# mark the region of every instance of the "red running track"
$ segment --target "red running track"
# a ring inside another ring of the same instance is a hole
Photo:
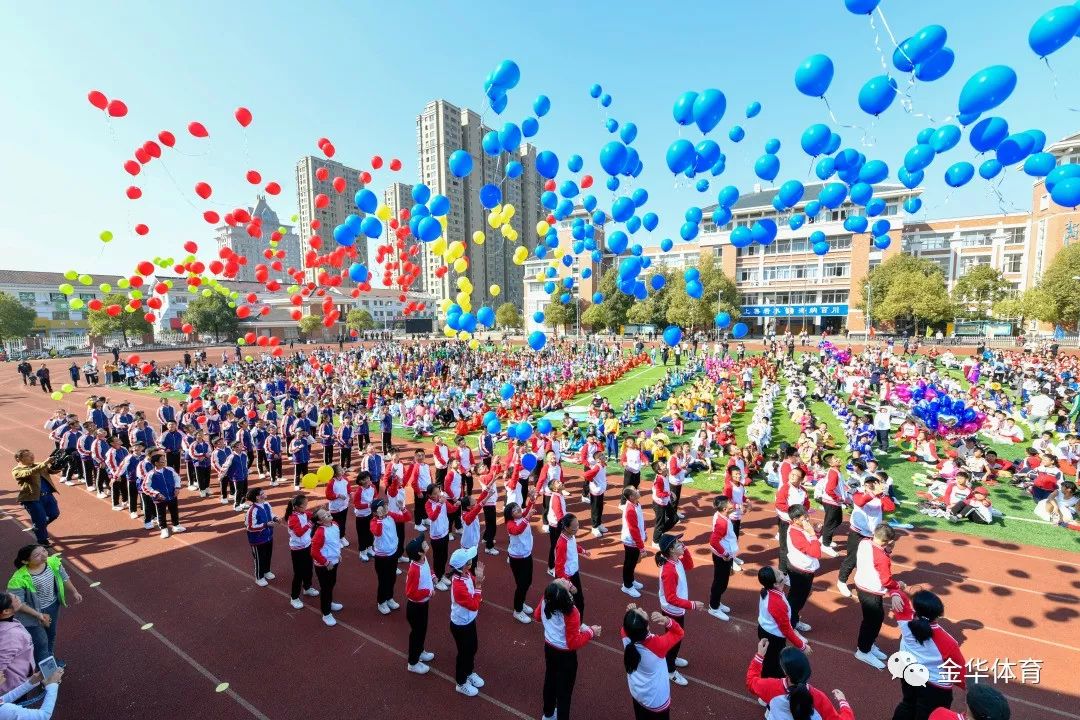
[[[401,717],[436,711],[441,718],[539,717],[543,663],[541,628],[521,625],[510,617],[512,582],[504,555],[483,558],[490,572],[479,622],[480,646],[476,668],[488,683],[478,698],[464,698],[453,691],[453,643],[448,631],[448,598],[440,592],[432,602],[428,648],[437,654],[432,673],[422,677],[405,672],[407,626],[401,610],[384,618],[374,608],[374,568],[359,562],[354,547],[345,550],[336,597],[345,604],[336,629],[323,626],[315,603],[298,612],[288,605],[288,554],[284,532],[277,532],[274,567],[279,577],[266,589],[253,585],[250,556],[238,514],[216,502],[182,494],[181,513],[188,532],[165,541],[78,487],[61,486],[62,517],[50,528],[87,600],[60,615],[58,654],[69,663],[58,704],[60,717],[291,718],[313,711],[321,715]],[[1080,555],[1021,546],[941,532],[915,532],[901,539],[893,562],[900,578],[923,584],[944,597],[949,623],[967,658],[1042,659],[1040,683],[999,686],[1012,699],[1013,717],[1078,718],[1072,668],[1080,652]],[[689,618],[684,649],[689,687],[672,687],[674,717],[760,718],[760,709],[743,688],[743,677],[755,645],[757,567],[775,559],[774,523],[768,511],[758,510],[744,522],[743,548],[747,571],[734,577],[724,601],[734,609],[728,624],[699,612]],[[593,555],[582,563],[588,622],[604,626],[602,637],[582,650],[573,708],[575,716],[629,717],[631,713],[619,649],[618,624],[629,599],[618,590],[622,552],[616,536],[580,541]],[[859,616],[856,602],[843,599],[833,588],[838,560],[827,561],[803,616],[811,625],[813,685],[845,690],[859,718],[889,718],[899,695],[899,683],[851,658]],[[0,451],[10,454],[24,445],[44,455],[51,447],[40,426],[56,404],[36,388],[23,388],[14,372],[0,382]],[[690,574],[691,597],[706,600],[712,571],[708,555],[709,498],[688,488],[683,502],[690,519],[680,527],[700,566]],[[0,495],[5,513],[0,535],[9,552],[31,538],[9,481]],[[656,610],[656,566],[649,558],[638,567],[645,587],[642,605]],[[546,538],[537,533],[533,604],[545,585]],[[111,388],[109,396],[125,396],[143,409],[154,410],[154,397]],[[887,622],[880,644],[888,653],[896,649],[896,627]],[[618,528],[616,493],[612,490],[606,509],[608,527]],[[275,508],[281,509],[292,490],[279,487],[269,494]],[[81,414],[87,391],[78,390],[66,405]],[[52,361],[53,377],[59,380],[67,363]],[[569,508],[584,515],[588,509],[578,501]]]

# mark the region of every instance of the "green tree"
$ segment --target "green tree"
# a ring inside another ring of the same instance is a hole
[[[861,282],[861,300],[854,306],[866,312],[869,304],[868,319],[885,319],[878,312],[879,306],[888,295],[892,283],[898,276],[911,272],[917,272],[928,276],[936,273],[944,280],[940,266],[928,260],[905,254],[898,254],[889,258],[868,273]]]
[[[739,315],[737,303],[738,294],[735,282],[724,274],[714,255],[704,255],[696,265],[703,291],[699,298],[691,298],[686,291],[686,284],[682,279],[677,277],[664,288],[671,288],[665,297],[666,309],[664,317],[668,323],[675,324],[685,329],[706,329],[714,326],[716,313],[726,311],[736,319]]]
[[[994,305],[1011,294],[1011,285],[1005,278],[1001,272],[990,265],[979,265],[970,269],[960,277],[953,288],[952,297],[958,314],[966,319],[975,320],[986,320],[990,319]]]
[[[355,309],[348,312],[346,318],[346,327],[351,330],[361,331],[372,330],[375,326],[375,322],[370,312],[364,309]]]
[[[516,305],[510,302],[505,302],[498,307],[496,311],[496,322],[498,326],[505,329],[512,328],[520,328],[523,324],[521,314]]]
[[[593,332],[597,332],[611,327],[610,322],[611,318],[608,310],[604,303],[591,305],[583,311],[580,320],[582,326],[588,328]]]
[[[323,320],[322,316],[313,314],[302,317],[299,323],[299,330],[308,338],[312,338],[317,331],[323,326]]]
[[[564,333],[567,326],[574,323],[576,319],[575,314],[575,308],[572,301],[571,303],[565,304],[555,301],[551,301],[545,306],[544,313],[545,317],[544,321],[547,326],[556,330],[556,337],[558,327],[564,327]]]
[[[1080,276],[1080,245],[1072,244],[1063,248],[1058,252],[1038,283],[1037,287],[1042,294],[1044,304],[1042,316],[1032,315],[1041,320],[1069,327],[1076,327],[1080,313],[1080,281],[1073,279]]]
[[[895,274],[890,280],[887,293],[881,301],[874,303],[874,317],[892,323],[895,328],[909,330],[913,336],[918,335],[920,322],[927,324],[947,321],[952,315],[953,308],[941,272],[925,274],[920,270],[914,269]]]
[[[235,309],[229,306],[229,300],[224,296],[218,293],[213,293],[207,296],[199,295],[190,302],[188,308],[183,314],[183,321],[192,325],[197,332],[213,332],[216,341],[220,341],[223,334],[229,336],[233,336],[237,333],[240,321],[236,314]]]
[[[1051,306],[1045,290],[1035,287],[1027,290],[1020,294],[1007,296],[993,305],[993,312],[995,317],[1004,320],[1016,320],[1021,329],[1029,319],[1043,320],[1051,313]]]
[[[605,307],[608,315],[607,327],[618,333],[623,326],[627,324],[627,313],[635,301],[633,296],[625,294],[618,289],[618,268],[612,267],[602,274],[596,290],[602,294],[604,299],[602,303]]]
[[[126,345],[129,335],[142,336],[152,331],[152,325],[145,320],[143,311],[128,311],[129,300],[125,295],[113,293],[102,298],[103,308],[97,311],[90,311],[88,315],[88,324],[91,335],[102,337],[118,333],[122,335]],[[123,310],[115,316],[109,315],[106,310],[111,305],[119,305]]]
[[[23,305],[13,296],[7,293],[0,292],[0,345],[5,340],[24,338],[31,332],[36,316],[35,311]]]

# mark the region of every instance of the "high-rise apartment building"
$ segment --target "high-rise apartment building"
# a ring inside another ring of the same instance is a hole
[[[319,254],[329,253],[337,247],[333,234],[334,228],[345,221],[349,214],[362,215],[355,205],[355,193],[363,187],[358,170],[327,158],[308,155],[301,158],[296,166],[297,204],[299,211],[299,241],[302,258],[310,251],[312,238],[317,235],[321,240],[321,247],[316,250]],[[367,241],[362,235],[356,242],[357,261],[367,263]],[[346,184],[344,192],[338,193],[332,185],[336,177],[343,177]],[[325,208],[316,208],[316,198],[321,194],[326,195],[329,201]],[[316,174],[319,168],[327,167],[328,175],[326,181],[320,181]],[[318,268],[307,268],[308,279],[314,280],[318,273]],[[318,219],[321,226],[316,230],[311,229],[311,221]]]
[[[383,196],[383,203],[390,209],[393,218],[401,219],[401,210],[411,208],[413,204],[412,195],[412,185],[398,182],[394,182],[384,189]],[[393,258],[386,259],[402,261],[407,260],[421,266],[422,272],[411,285],[411,292],[424,292],[427,284],[426,267],[427,259],[423,251],[410,258],[396,253]],[[410,238],[406,244],[406,252],[413,243],[421,242],[415,238]],[[396,248],[396,240],[391,234],[387,242],[393,242]]]
[[[542,182],[535,168],[536,148],[524,143],[515,152],[491,156],[484,152],[481,145],[484,135],[491,131],[477,112],[438,100],[429,103],[417,118],[418,178],[435,193],[444,195],[450,199],[451,210],[447,218],[447,241],[461,240],[466,242],[469,267],[466,273],[475,288],[472,297],[474,306],[511,302],[522,309],[524,269],[512,261],[515,247],[519,244],[532,249],[537,243],[536,224],[547,215],[539,203]],[[497,184],[502,191],[503,202],[512,204],[516,211],[510,225],[519,233],[517,242],[507,241],[499,231],[492,230],[487,223],[488,210],[483,207],[478,198],[480,187],[490,183]],[[456,293],[455,274],[449,271],[441,278],[435,274],[442,262],[425,243],[422,261],[426,291],[440,298],[452,298]],[[466,178],[456,178],[448,171],[448,157],[459,148],[468,152],[474,160],[473,171]],[[519,177],[512,179],[506,176],[506,166],[513,161],[521,162],[524,169]],[[473,244],[472,235],[478,229],[486,234],[486,242],[482,245]],[[496,298],[490,294],[490,285],[499,285],[502,293]]]
[[[217,227],[216,241],[218,249],[226,247],[238,254],[248,258],[247,264],[240,267],[240,271],[235,279],[239,281],[255,282],[255,265],[272,262],[265,258],[264,251],[270,247],[270,235],[279,230],[285,230],[277,245],[277,250],[284,251],[285,255],[281,260],[283,271],[291,267],[296,268],[302,267],[303,257],[300,248],[300,240],[292,225],[284,225],[275,211],[268,206],[265,195],[259,194],[255,206],[247,208],[253,218],[262,218],[263,235],[259,238],[250,237],[243,224],[231,226],[226,224]],[[272,276],[277,277],[283,273],[273,272]]]

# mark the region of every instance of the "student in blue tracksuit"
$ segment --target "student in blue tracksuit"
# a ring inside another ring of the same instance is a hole
[[[255,581],[258,586],[265,587],[268,580],[276,579],[274,573],[270,571],[273,547],[273,527],[279,520],[273,513],[264,489],[253,488],[246,493],[247,509],[245,516],[245,527],[254,562]]]
[[[142,496],[139,485],[138,468],[146,461],[145,454],[145,447],[139,443],[135,443],[128,454],[124,458],[119,467],[117,473],[127,485],[127,496],[130,518],[135,519],[139,517],[139,505]],[[147,512],[147,517],[151,514]]]
[[[208,497],[211,475],[213,448],[205,431],[200,430],[195,433],[195,441],[189,445],[189,455],[195,467],[197,487],[201,497]]]
[[[234,492],[234,510],[241,513],[245,508],[246,497],[248,490],[249,467],[247,454],[244,450],[242,441],[238,439],[233,443],[231,460],[228,468]]]
[[[181,470],[181,461],[184,444],[184,436],[178,429],[175,421],[168,421],[160,439],[160,444],[165,450],[167,465],[173,469],[179,474]],[[189,471],[189,481],[191,478]]]
[[[380,425],[382,436],[382,453],[388,453],[392,451],[392,438],[393,418],[389,406],[386,406],[382,411],[380,421]]]
[[[99,428],[91,421],[83,423],[83,431],[78,439],[76,448],[82,466],[82,475],[88,491],[95,490],[97,468],[93,458],[92,447],[96,437],[96,433]]]
[[[92,423],[97,428],[109,430],[109,424],[108,417],[104,411],[101,401],[98,401],[90,411],[88,415],[88,421]]]
[[[294,466],[294,489],[299,489],[301,486],[301,479],[303,475],[307,474],[310,461],[310,449],[312,442],[306,431],[301,429],[297,437],[294,438],[290,444],[289,448]]]
[[[136,442],[141,442],[147,447],[155,447],[158,443],[156,434],[146,420],[140,417],[135,422],[128,430],[129,442],[126,447],[129,447]]]
[[[221,435],[230,448],[238,437],[238,424],[234,418],[223,416]]]
[[[351,472],[352,447],[353,443],[354,431],[351,418],[345,416],[336,436],[336,443],[340,450],[340,463],[346,472]]]
[[[177,422],[177,418],[175,408],[170,405],[168,397],[160,399],[160,406],[157,411],[157,416],[160,426],[160,430],[163,434],[167,431],[169,423]]]
[[[255,450],[256,464],[260,480],[265,477],[269,471],[269,467],[266,453],[265,444],[268,434],[265,423],[261,418],[255,422],[255,426],[251,429],[249,435]]]
[[[264,441],[263,446],[266,456],[269,470],[270,486],[273,487],[277,485],[282,476],[282,454],[283,448],[281,439],[278,433],[278,429],[276,425],[270,424],[267,430],[268,433]]]
[[[237,419],[238,431],[237,439],[241,442],[243,449],[248,461],[249,469],[255,465],[255,449],[248,421],[243,418]]]
[[[232,476],[230,469],[233,453],[226,445],[224,438],[219,436],[215,439],[214,448],[210,455],[211,465],[218,476],[220,492],[220,504],[227,504],[233,496],[234,489]]]
[[[179,522],[178,493],[181,482],[179,474],[167,466],[164,453],[160,452],[153,456],[153,470],[147,477],[147,493],[153,501],[162,538],[170,537],[169,523],[170,519],[172,532],[183,532],[187,530]]]
[[[318,437],[323,449],[323,465],[332,465],[334,461],[335,431],[332,421],[327,420],[322,422],[318,428]]]
[[[370,428],[369,419],[367,413],[361,410],[356,419],[356,432],[358,444],[358,449],[361,453],[367,448],[370,443]]]

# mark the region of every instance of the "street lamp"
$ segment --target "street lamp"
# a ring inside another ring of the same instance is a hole
[[[1078,347],[1080,347],[1080,317],[1078,317],[1077,328],[1077,337]],[[1080,281],[1080,276],[1072,276],[1073,281]]]

